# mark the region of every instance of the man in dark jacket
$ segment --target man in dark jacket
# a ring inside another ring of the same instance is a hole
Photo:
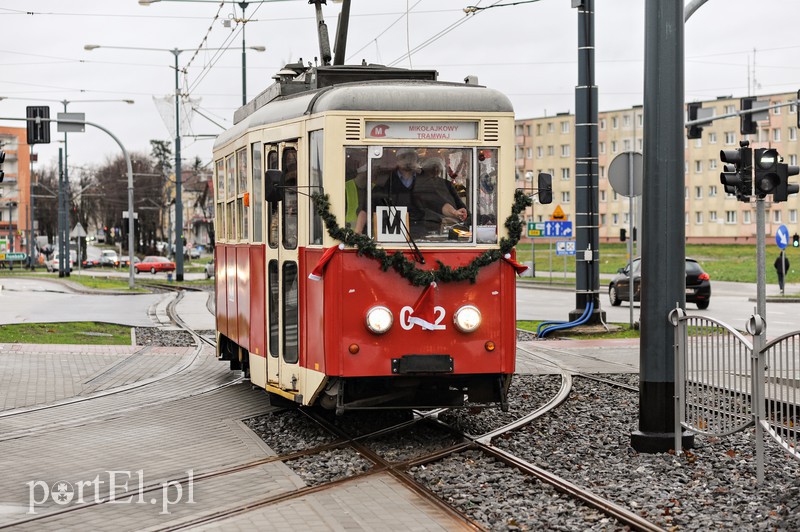
[[[783,250],[782,250],[780,254],[776,259],[774,263],[777,273],[779,287],[782,294],[784,294],[785,274],[788,273],[790,264]]]

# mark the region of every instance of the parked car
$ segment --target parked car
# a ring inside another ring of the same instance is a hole
[[[144,271],[149,271],[153,274],[163,271],[166,272],[174,271],[176,267],[175,263],[162,256],[147,256],[140,262],[134,264],[137,273],[140,273]]]
[[[82,261],[82,267],[86,269],[100,266],[100,262],[99,259],[91,259],[87,258],[86,260]]]
[[[189,257],[192,259],[199,259],[200,257],[201,251],[200,249],[196,247],[192,247],[189,251]]]
[[[108,266],[115,267],[119,266],[119,258],[114,250],[103,250],[100,259],[100,266]]]
[[[122,256],[119,260],[119,266],[123,268],[128,268],[130,264],[130,257],[128,256]],[[137,263],[142,262],[140,261],[142,260],[135,256],[133,258],[134,265]]]
[[[215,263],[213,257],[212,260],[207,263],[204,268],[205,270],[205,275],[206,279],[209,279],[215,276]]]
[[[700,309],[705,309],[709,307],[711,291],[710,278],[697,261],[687,257],[685,261],[686,283],[686,302],[695,304]],[[640,301],[641,283],[641,276],[640,272],[641,258],[635,258],[631,265],[619,269],[617,275],[610,281],[608,292],[611,306],[619,306],[622,301],[628,301],[630,292],[630,266],[633,270],[634,301]]]

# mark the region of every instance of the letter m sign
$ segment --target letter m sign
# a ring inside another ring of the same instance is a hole
[[[405,242],[406,240],[402,226],[408,223],[407,210],[405,206],[392,207],[384,206],[376,206],[375,229],[378,242]]]

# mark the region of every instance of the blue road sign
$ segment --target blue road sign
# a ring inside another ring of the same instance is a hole
[[[573,235],[572,228],[572,221],[546,221],[545,223],[544,237],[570,237]]]
[[[776,232],[775,237],[776,243],[781,250],[785,249],[789,242],[789,233],[788,229],[785,225],[781,225]]]
[[[575,242],[574,240],[567,240],[563,241],[556,241],[556,256],[570,256],[575,255],[576,251]]]

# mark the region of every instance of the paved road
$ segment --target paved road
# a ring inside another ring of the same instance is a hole
[[[710,306],[705,310],[699,310],[692,304],[687,305],[687,313],[712,317],[742,330],[746,321],[755,310],[756,287],[755,283],[735,283],[719,281],[712,283],[712,294]],[[536,288],[530,287],[518,287],[517,318],[521,319],[542,320],[547,319],[566,320],[570,311],[575,310],[576,302],[574,291],[566,290],[555,290],[545,286]],[[800,302],[767,302],[767,310],[768,336],[771,338],[800,329]],[[605,285],[601,279],[603,286],[600,299],[601,306],[606,313],[608,322],[621,323],[628,323],[630,318],[630,308],[627,302],[618,307],[612,307],[609,302]],[[767,297],[778,295],[779,291],[777,285],[767,285]],[[800,293],[800,285],[787,285],[786,293]],[[633,321],[639,321],[640,304],[634,303]]]

